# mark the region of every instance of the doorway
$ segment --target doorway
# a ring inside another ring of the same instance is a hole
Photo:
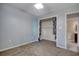
[[[51,17],[53,18],[49,18],[40,20],[39,27],[40,25],[39,32],[39,41],[43,39],[45,40],[54,41],[55,43],[57,36],[56,37],[56,32],[57,26],[56,28],[57,24],[57,20],[56,17]]]
[[[67,47],[69,50],[77,52],[78,50],[78,38],[79,40],[78,35],[78,23],[79,17],[79,13],[71,13],[73,14],[68,14],[67,17]]]

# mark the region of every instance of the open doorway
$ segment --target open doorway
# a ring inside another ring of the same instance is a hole
[[[56,28],[57,24],[57,20],[56,17],[51,17],[53,18],[49,18],[40,20],[40,24],[38,25],[40,25],[39,32],[39,41],[43,39],[51,41],[54,41],[55,43],[57,36],[56,37],[56,32],[57,26]]]
[[[69,50],[77,52],[78,50],[78,38],[79,40],[78,35],[79,35],[78,32],[78,23],[79,17],[79,13],[74,13],[72,14],[68,14],[67,17],[67,46]]]

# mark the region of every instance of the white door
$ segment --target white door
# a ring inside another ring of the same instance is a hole
[[[55,39],[53,33],[53,21],[51,20],[44,20],[46,21],[42,21],[41,26],[41,39],[47,39],[45,40],[55,41]]]

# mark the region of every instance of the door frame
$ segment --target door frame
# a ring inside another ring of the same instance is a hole
[[[41,39],[41,25],[42,21],[46,21],[48,19],[54,18],[55,17],[56,19],[56,41],[57,39],[57,16],[53,16],[54,17],[49,17],[43,18],[39,20],[39,37],[38,41],[42,40]]]
[[[65,13],[65,20],[66,32],[65,30],[66,38],[65,36],[66,41],[65,39],[66,45],[66,49],[68,49],[68,44],[67,46],[68,42],[68,37],[67,33],[68,35],[67,31],[68,27],[67,29],[67,22],[68,18],[67,20],[67,15],[77,13],[79,13],[79,11],[71,11],[73,12],[69,12]],[[79,43],[79,30],[78,33],[78,41],[77,46]],[[79,24],[78,25],[79,27]],[[77,29],[78,31],[78,28]]]

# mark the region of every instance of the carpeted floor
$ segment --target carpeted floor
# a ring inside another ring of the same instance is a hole
[[[39,42],[33,42],[33,43],[22,46],[12,49],[2,52],[0,52],[0,55],[3,56],[75,56],[79,55],[79,53],[74,52],[63,49],[59,48],[54,45],[57,45],[53,42],[45,40],[43,40]]]

